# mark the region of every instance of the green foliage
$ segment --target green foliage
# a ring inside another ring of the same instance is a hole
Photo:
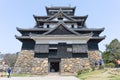
[[[104,65],[100,65],[99,68],[100,69],[104,69]]]
[[[118,75],[112,75],[108,76],[109,80],[120,80],[120,76]]]
[[[116,67],[115,66],[115,64],[113,63],[108,63],[104,65],[107,67],[112,68]]]
[[[116,69],[111,69],[111,68],[108,69],[107,67],[106,69],[96,70],[95,71],[92,71],[87,73],[83,73],[83,74],[77,76],[80,80],[120,80],[120,76],[119,73],[117,71],[118,71],[118,69],[117,70]],[[117,72],[118,73],[118,75],[114,74],[115,73]],[[113,74],[109,73],[112,72]],[[112,71],[115,70],[115,72]]]
[[[93,71],[95,70],[95,66],[91,65],[92,72]]]
[[[5,54],[4,57],[5,62],[6,60],[6,64],[12,68],[13,68],[17,59],[18,55],[19,54]]]
[[[104,71],[104,69],[101,70],[98,70],[90,71],[86,73],[82,73],[82,74],[76,76],[81,80],[90,80],[88,79],[95,80],[99,80],[97,79],[101,80],[103,79],[98,79],[103,77],[103,74],[101,77],[101,73],[102,75]],[[104,79],[107,80],[109,79]],[[99,74],[100,76],[98,76]]]
[[[88,68],[84,68],[80,69],[77,73],[79,75],[90,71],[90,69]]]
[[[109,43],[111,44],[106,45],[106,49],[103,53],[102,56],[105,63],[114,63],[115,61],[115,59],[120,59],[120,42],[116,39],[113,40]]]

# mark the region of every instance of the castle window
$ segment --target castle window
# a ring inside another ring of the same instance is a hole
[[[67,12],[67,14],[70,14],[70,12]]]
[[[71,28],[74,28],[74,25],[71,25]]]
[[[50,27],[48,23],[47,28],[49,28]]]
[[[58,20],[63,20],[63,18],[61,17],[59,17]]]
[[[72,52],[72,48],[67,48],[67,52]]]

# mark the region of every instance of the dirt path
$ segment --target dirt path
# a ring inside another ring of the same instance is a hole
[[[79,80],[79,79],[73,76],[43,76],[41,77],[12,77],[8,79],[9,78],[0,78],[0,80]]]

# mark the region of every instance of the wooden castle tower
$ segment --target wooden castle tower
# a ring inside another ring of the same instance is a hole
[[[27,29],[17,28],[17,29],[21,34],[21,36],[16,36],[17,39],[22,42],[22,47],[21,52],[20,52],[14,68],[14,73],[23,73],[42,74],[40,75],[48,74],[52,72],[57,72],[64,75],[66,74],[70,74],[74,75],[80,69],[84,67],[90,67],[90,64],[94,63],[94,61],[101,59],[99,52],[98,43],[102,41],[105,37],[106,36],[99,36],[100,34],[104,29],[105,28],[89,28],[85,25],[88,17],[88,15],[82,16],[77,16],[75,15],[75,11],[76,7],[46,7],[47,16],[39,16],[33,15],[34,18],[36,22],[36,25],[32,28]]]

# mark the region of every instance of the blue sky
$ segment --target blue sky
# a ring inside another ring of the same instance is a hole
[[[87,21],[86,20],[87,27],[92,28],[100,28],[104,27],[105,29],[105,30],[101,35],[101,36],[105,35],[107,36],[106,39],[99,44],[99,48],[103,51],[105,49],[105,45],[109,43],[112,40],[116,38],[120,40],[120,0],[0,0],[0,52],[3,53],[13,53],[17,52],[21,50],[21,45],[23,44],[16,39],[15,39],[14,35],[20,35],[20,34],[16,29],[16,27],[27,28],[32,28],[35,24],[35,22],[33,18],[33,14],[42,16],[46,15],[45,6],[76,6],[76,13],[75,15],[83,16],[84,15],[89,15]]]

